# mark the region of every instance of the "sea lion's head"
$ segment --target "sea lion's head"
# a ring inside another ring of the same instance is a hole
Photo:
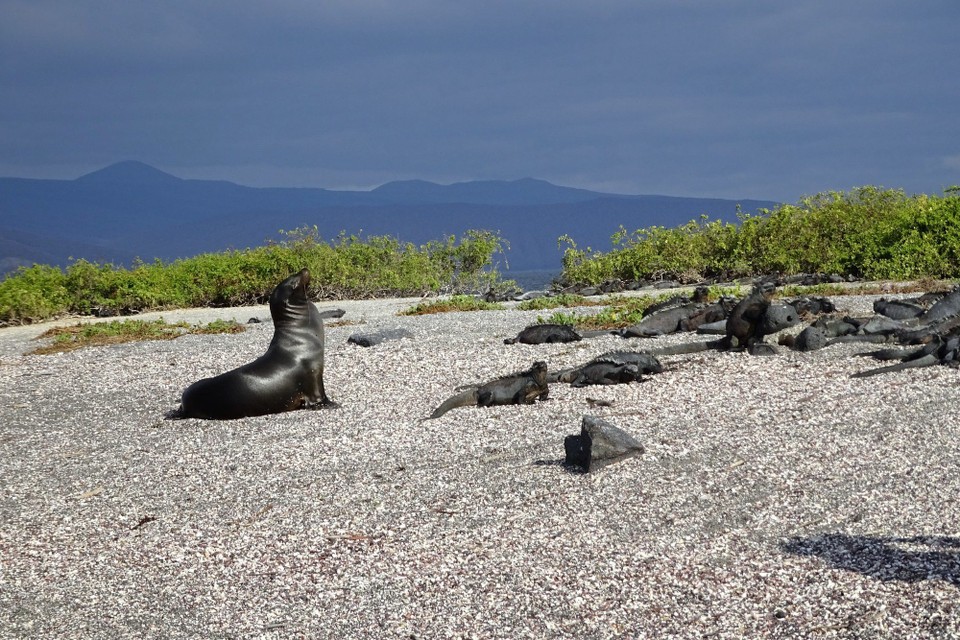
[[[308,269],[304,268],[299,272],[287,278],[278,285],[271,294],[269,304],[272,316],[275,322],[286,319],[293,315],[300,315],[295,311],[305,308],[308,302],[307,291],[310,281],[310,274]]]

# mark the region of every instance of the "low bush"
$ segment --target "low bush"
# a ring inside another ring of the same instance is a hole
[[[473,311],[502,310],[506,307],[501,304],[482,300],[473,296],[465,295],[454,295],[449,298],[429,301],[420,303],[404,311],[399,315],[422,315],[461,311]]]
[[[710,219],[706,216],[676,228],[651,227],[630,232],[621,227],[611,238],[613,248],[606,253],[580,248],[566,235],[558,243],[567,245],[563,256],[561,280],[566,283],[599,284],[607,280],[666,279],[694,282],[707,278],[726,279],[770,274],[835,273],[871,279],[911,280],[921,278],[960,278],[960,188],[949,188],[942,198],[924,195],[908,196],[902,191],[867,186],[844,192],[828,192],[801,199],[797,205],[785,205],[753,215],[739,214],[739,225]]]
[[[517,310],[542,310],[562,307],[597,306],[607,303],[599,300],[592,300],[582,295],[566,293],[553,296],[544,296],[523,301],[516,306]]]
[[[311,273],[311,295],[324,299],[358,299],[391,296],[418,296],[430,293],[447,294],[486,290],[500,279],[492,259],[507,246],[497,234],[486,231],[468,231],[461,239],[451,236],[419,247],[390,237],[375,236],[362,239],[342,234],[330,243],[321,239],[316,226],[286,232],[282,241],[247,250],[205,254],[171,262],[136,263],[130,268],[78,260],[63,269],[40,265],[20,269],[0,282],[0,325],[32,323],[65,314],[121,315],[144,311],[176,308],[235,306],[265,303],[274,287],[287,276],[307,266]]]
[[[128,342],[150,340],[169,340],[188,333],[203,334],[228,333],[239,333],[245,330],[244,326],[234,321],[216,320],[206,324],[191,325],[185,322],[168,323],[161,319],[146,321],[138,319],[127,319],[120,321],[78,323],[75,325],[52,328],[40,335],[37,339],[52,339],[51,343],[37,348],[30,353],[37,354],[48,354],[64,352],[91,346],[101,346]]]

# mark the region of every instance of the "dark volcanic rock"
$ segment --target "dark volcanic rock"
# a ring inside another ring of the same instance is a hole
[[[363,347],[369,347],[374,346],[386,341],[412,337],[412,333],[406,329],[398,328],[393,329],[384,329],[373,332],[359,333],[355,333],[348,337],[347,343],[354,344]]]
[[[821,349],[827,346],[828,337],[827,333],[823,328],[816,326],[808,326],[795,338],[792,348],[797,351],[812,351]]]
[[[760,329],[763,335],[770,335],[795,325],[799,322],[799,316],[796,310],[793,306],[784,304],[771,304],[764,313],[760,325]]]
[[[619,428],[601,419],[588,415],[583,415],[581,434],[567,436],[564,441],[565,453],[565,464],[580,467],[589,472],[631,457],[642,455],[645,449],[636,438]]]

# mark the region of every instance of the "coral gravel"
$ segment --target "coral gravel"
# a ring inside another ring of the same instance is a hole
[[[912,370],[861,381],[848,376],[872,365],[852,354],[870,348],[851,344],[770,357],[714,352],[663,358],[664,371],[638,384],[581,388],[551,384],[550,400],[532,405],[457,409],[434,421],[420,421],[460,384],[482,382],[545,359],[552,369],[576,366],[603,352],[699,339],[688,334],[649,340],[600,337],[569,344],[503,345],[538,314],[513,309],[397,317],[407,301],[338,302],[354,325],[328,326],[326,383],[338,409],[296,412],[231,421],[163,420],[188,383],[249,361],[262,353],[273,332],[269,321],[236,335],[190,335],[167,341],[120,344],[46,356],[22,354],[34,346],[28,327],[0,331],[0,638],[366,638],[401,637],[960,638],[960,408],[960,371],[945,367]],[[637,437],[645,454],[585,475],[562,466],[564,436],[578,431],[583,414],[594,414]],[[365,349],[346,343],[357,329],[403,328],[413,335]],[[209,313],[242,321],[264,309],[183,312],[190,323]],[[866,314],[874,297],[837,298],[841,310]]]

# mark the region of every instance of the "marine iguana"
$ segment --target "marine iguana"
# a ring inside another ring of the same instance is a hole
[[[849,318],[843,319],[857,326],[856,334],[834,338],[830,343],[843,342],[887,342],[896,341],[902,344],[926,344],[941,336],[954,332],[960,327],[960,286],[938,298],[929,309],[914,318],[897,319],[884,315],[879,311],[891,309],[890,304],[878,299],[874,307],[878,314],[865,319]]]
[[[504,344],[513,344],[517,343],[528,344],[561,343],[580,341],[583,337],[573,329],[572,325],[565,324],[534,324],[527,327],[520,331],[516,338],[509,338],[504,340]]]
[[[901,344],[924,344],[930,341],[935,337],[955,332],[960,326],[960,315],[957,316],[944,318],[933,323],[920,326],[914,329],[903,329],[896,331],[893,335]]]
[[[426,419],[438,418],[451,409],[466,406],[475,406],[484,407],[498,405],[521,404],[533,404],[537,399],[546,400],[548,396],[547,367],[545,361],[537,361],[526,371],[502,377],[480,385],[469,387],[464,391],[447,399]]]
[[[849,318],[841,319],[828,314],[817,319],[795,336],[789,335],[781,337],[779,344],[786,346],[795,351],[804,352],[818,350],[836,343],[845,341],[836,338],[856,334],[858,328],[854,319]]]
[[[938,299],[925,313],[918,317],[919,326],[912,329],[904,328],[895,332],[896,339],[903,344],[926,344],[936,337],[954,333],[960,326],[960,287],[956,287]]]
[[[591,385],[609,385],[641,381],[642,374],[653,374],[663,372],[663,367],[657,358],[645,352],[613,351],[598,356],[581,366],[557,371],[548,375],[547,382],[565,382],[576,388]]]
[[[680,330],[682,324],[695,313],[701,309],[702,305],[698,303],[689,303],[684,305],[661,310],[646,316],[637,323],[614,332],[624,338],[650,338],[674,333]]]
[[[888,300],[885,298],[881,298],[873,302],[873,310],[877,313],[895,320],[908,320],[919,317],[924,314],[927,310],[920,306],[912,303],[901,300]]]
[[[707,301],[709,293],[709,288],[705,286],[698,286],[694,291],[692,297],[685,294],[679,294],[668,299],[650,305],[644,312],[644,316],[649,316],[660,311],[685,305],[691,303],[702,303]]]
[[[929,342],[917,348],[909,349],[887,349],[861,355],[871,355],[880,360],[901,360],[897,364],[881,367],[852,374],[852,378],[860,378],[912,368],[931,366],[935,364],[944,364],[955,367],[960,366],[960,335],[951,335],[946,337],[936,336]]]
[[[708,287],[701,286],[696,289],[692,297],[681,295],[675,296],[665,301],[652,305],[645,310],[643,318],[637,323],[613,333],[625,338],[641,337],[647,338],[695,329],[698,325],[714,320],[700,320],[693,328],[688,328],[691,318],[702,314],[709,291]]]
[[[726,331],[724,337],[718,340],[677,345],[647,350],[651,355],[676,355],[694,353],[711,349],[730,350],[734,349],[741,350],[745,349],[752,355],[769,355],[775,352],[775,347],[763,343],[764,336],[796,324],[797,320],[796,310],[785,305],[774,305],[771,313],[771,303],[776,286],[774,282],[768,280],[756,284],[751,293],[743,299],[734,307],[726,321]]]
[[[729,296],[722,296],[717,302],[704,306],[690,315],[686,320],[682,320],[679,327],[681,331],[696,331],[702,326],[725,321],[738,301],[735,297]]]
[[[794,307],[801,316],[817,316],[826,313],[833,313],[836,309],[835,304],[828,298],[820,296],[805,296],[786,301],[786,304]]]
[[[402,328],[393,328],[391,329],[381,329],[370,332],[359,332],[350,335],[347,340],[348,344],[354,344],[361,347],[370,347],[375,346],[387,341],[413,337],[411,332]]]
[[[921,324],[929,325],[960,316],[960,286],[953,289],[935,302],[924,314],[919,317]]]
[[[775,290],[775,283],[768,281],[756,284],[753,291],[736,305],[732,311],[727,321],[727,332],[725,338],[727,348],[750,348],[754,343],[762,341],[764,336],[763,329],[763,322],[772,301]]]

